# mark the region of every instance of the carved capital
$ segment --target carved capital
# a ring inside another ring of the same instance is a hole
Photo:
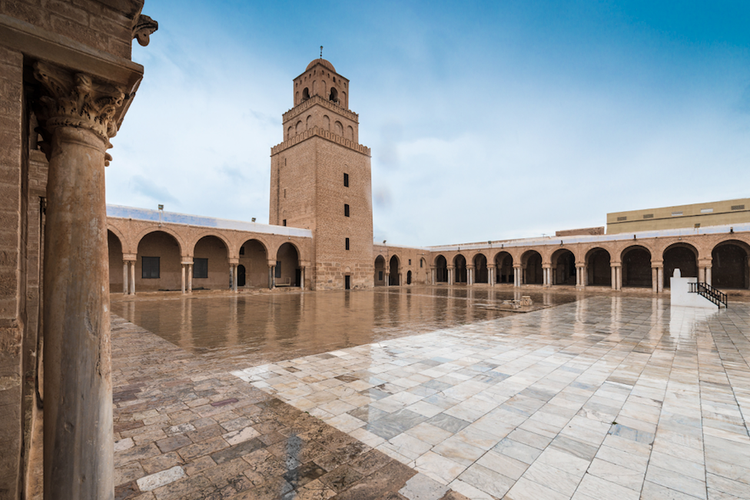
[[[96,82],[88,75],[81,73],[72,73],[64,69],[38,61],[34,66],[34,76],[42,85],[46,93],[39,98],[40,105],[37,114],[41,127],[40,132],[48,145],[51,137],[57,127],[71,127],[89,130],[101,139],[107,149],[112,146],[108,138],[115,137],[117,130],[115,116],[116,110],[123,105],[125,93],[122,88],[102,82]],[[105,164],[108,165],[111,157],[105,153]],[[46,145],[42,143],[42,150],[47,154]]]
[[[146,15],[140,14],[137,19],[133,27],[133,38],[137,40],[140,45],[146,47],[149,43],[151,34],[158,30],[158,22]]]

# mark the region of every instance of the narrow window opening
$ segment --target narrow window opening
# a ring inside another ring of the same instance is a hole
[[[286,226],[287,226],[287,220],[285,219],[283,219],[283,224],[281,225]]]
[[[344,173],[344,185],[345,187],[349,187],[349,177],[348,173]]]
[[[411,259],[408,259],[408,265],[411,266]]]
[[[193,269],[193,279],[204,279],[208,278],[208,258],[194,258]]]
[[[345,278],[345,290],[350,290],[351,286],[351,277],[348,275],[346,275]]]
[[[350,239],[347,237],[345,240],[345,248],[346,250],[350,250]]]
[[[344,207],[344,215],[347,217],[351,216],[350,215],[350,208],[348,204],[345,204]]]
[[[283,196],[285,200],[286,198],[286,187],[283,192]]]
[[[302,97],[303,101],[308,100],[310,97],[309,89],[307,87],[303,89]]]

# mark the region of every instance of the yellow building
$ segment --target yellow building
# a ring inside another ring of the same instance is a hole
[[[736,199],[713,202],[648,209],[608,213],[606,233],[612,234],[669,229],[692,228],[750,223],[750,199]]]

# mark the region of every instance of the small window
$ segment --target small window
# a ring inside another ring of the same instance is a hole
[[[285,218],[283,221],[283,225],[282,223],[283,226],[287,226],[287,221]]]
[[[345,240],[345,248],[346,250],[350,250],[350,239],[347,237]]]
[[[645,219],[649,219],[654,218],[654,214],[644,214],[643,217]]]
[[[701,209],[701,213],[711,213],[713,212],[713,208],[703,208],[705,209]]]
[[[285,200],[286,198],[286,187],[283,191],[283,196]]]
[[[742,205],[737,205],[731,206],[731,210],[743,210],[745,209],[745,205],[744,204]]]
[[[194,258],[193,271],[193,279],[204,279],[208,278],[208,258]]]
[[[344,185],[345,187],[349,187],[349,177],[348,173],[344,173]]]
[[[350,215],[350,208],[348,204],[345,204],[344,207],[344,215],[347,217],[351,216]]]
[[[408,259],[408,265],[411,266],[411,259]]]
[[[142,279],[160,279],[160,257],[147,257],[143,256],[142,259]]]
[[[379,271],[379,276],[378,280],[381,281],[383,281],[383,271]]]
[[[276,261],[274,277],[277,278],[281,278],[281,261]]]
[[[245,255],[245,250],[243,245],[240,249],[239,254],[240,255]]]
[[[626,221],[627,219],[627,217],[625,216],[619,216],[621,217],[617,217],[617,221]]]
[[[423,268],[424,260],[420,260],[420,268]]]
[[[697,223],[693,226],[696,228],[700,228],[701,224],[699,223]]]
[[[671,214],[673,217],[678,216],[682,216],[683,214],[682,210],[677,212],[672,212],[672,214]]]

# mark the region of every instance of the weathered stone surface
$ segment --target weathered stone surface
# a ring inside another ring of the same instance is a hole
[[[185,473],[181,466],[176,466],[169,469],[143,477],[137,480],[138,487],[142,491],[150,491],[171,483],[185,477]]]

